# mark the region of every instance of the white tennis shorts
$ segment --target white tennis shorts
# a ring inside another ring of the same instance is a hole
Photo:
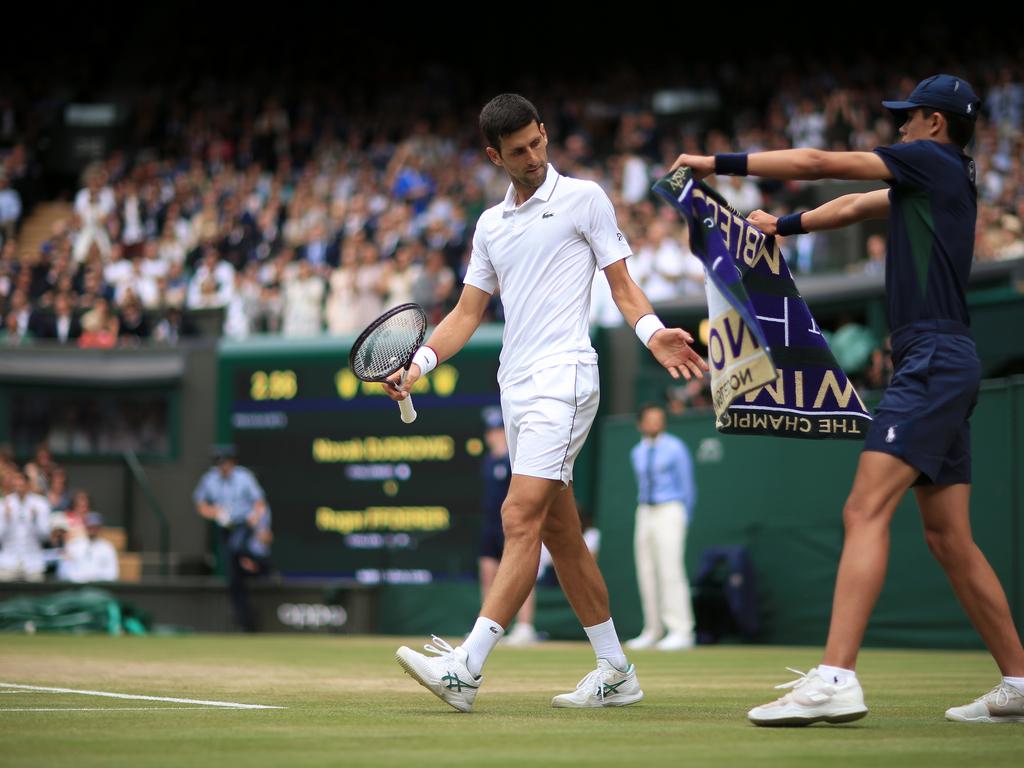
[[[501,394],[501,404],[513,474],[560,480],[565,486],[571,482],[573,466],[591,428],[597,411],[600,397],[598,368],[597,364],[573,363],[546,367],[515,383],[505,387]]]

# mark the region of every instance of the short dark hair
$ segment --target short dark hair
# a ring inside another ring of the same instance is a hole
[[[947,125],[947,131],[950,138],[956,145],[962,148],[966,148],[973,139],[975,128],[975,121],[963,115],[942,111],[938,111],[945,117]]]
[[[926,106],[917,107],[926,118],[929,114],[938,113],[944,117],[947,125],[947,134],[952,142],[963,149],[973,140],[975,125],[974,120],[961,115]]]
[[[533,122],[540,123],[539,115],[535,106],[520,94],[506,93],[494,97],[481,111],[479,119],[480,129],[489,146],[500,152],[500,143],[501,137],[509,135]]]

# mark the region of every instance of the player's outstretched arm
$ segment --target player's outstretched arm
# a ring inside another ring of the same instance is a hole
[[[614,301],[625,319],[636,331],[654,356],[673,378],[683,377],[688,380],[695,376],[699,378],[708,367],[704,360],[689,346],[693,341],[692,335],[679,328],[666,328],[658,321],[646,296],[629,274],[624,259],[611,264],[603,270],[609,283]],[[638,323],[642,326],[654,323],[653,333],[649,335]]]
[[[456,306],[438,325],[428,339],[425,345],[431,349],[436,356],[435,365],[455,355],[464,346],[480,324],[490,299],[490,294],[474,286],[466,284]],[[394,384],[383,383],[384,391],[394,400],[401,400],[405,398],[415,382],[421,375],[421,366],[415,362],[410,367],[405,379],[404,385],[400,390],[396,388],[401,377],[401,371],[395,374],[388,380]]]
[[[793,215],[797,217],[795,231],[812,232],[841,228],[850,224],[870,219],[888,219],[889,209],[889,190],[883,189],[864,193],[858,193],[841,196],[814,209]],[[746,218],[768,236],[778,234],[779,218],[758,209]],[[783,231],[783,235],[794,233]]]
[[[860,180],[888,180],[894,178],[882,158],[872,152],[832,152],[808,148],[801,148],[746,154],[721,154],[712,156],[680,155],[671,168],[690,167],[698,180],[713,174],[724,175],[749,175],[784,180],[808,180],[831,179]]]

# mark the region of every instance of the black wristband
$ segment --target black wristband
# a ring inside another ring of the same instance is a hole
[[[776,228],[777,234],[781,236],[789,236],[797,234],[806,234],[809,232],[802,226],[801,218],[804,212],[797,212],[788,215],[782,216],[777,219]]]
[[[747,176],[748,155],[745,153],[727,153],[714,155],[715,163],[715,173],[720,174],[736,176]]]

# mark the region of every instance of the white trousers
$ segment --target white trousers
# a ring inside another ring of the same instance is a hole
[[[635,561],[644,619],[644,633],[660,637],[664,631],[681,635],[691,640],[695,633],[690,588],[683,563],[687,525],[686,509],[680,501],[650,505],[641,504],[637,507],[634,543]]]
[[[8,550],[0,553],[0,581],[6,582],[15,581],[42,581],[45,573],[45,562],[40,552],[21,552]]]
[[[76,237],[73,248],[73,255],[77,263],[84,261],[88,255],[92,244],[95,242],[105,263],[110,258],[111,250],[110,238],[104,226],[100,225],[87,225],[82,228]]]

